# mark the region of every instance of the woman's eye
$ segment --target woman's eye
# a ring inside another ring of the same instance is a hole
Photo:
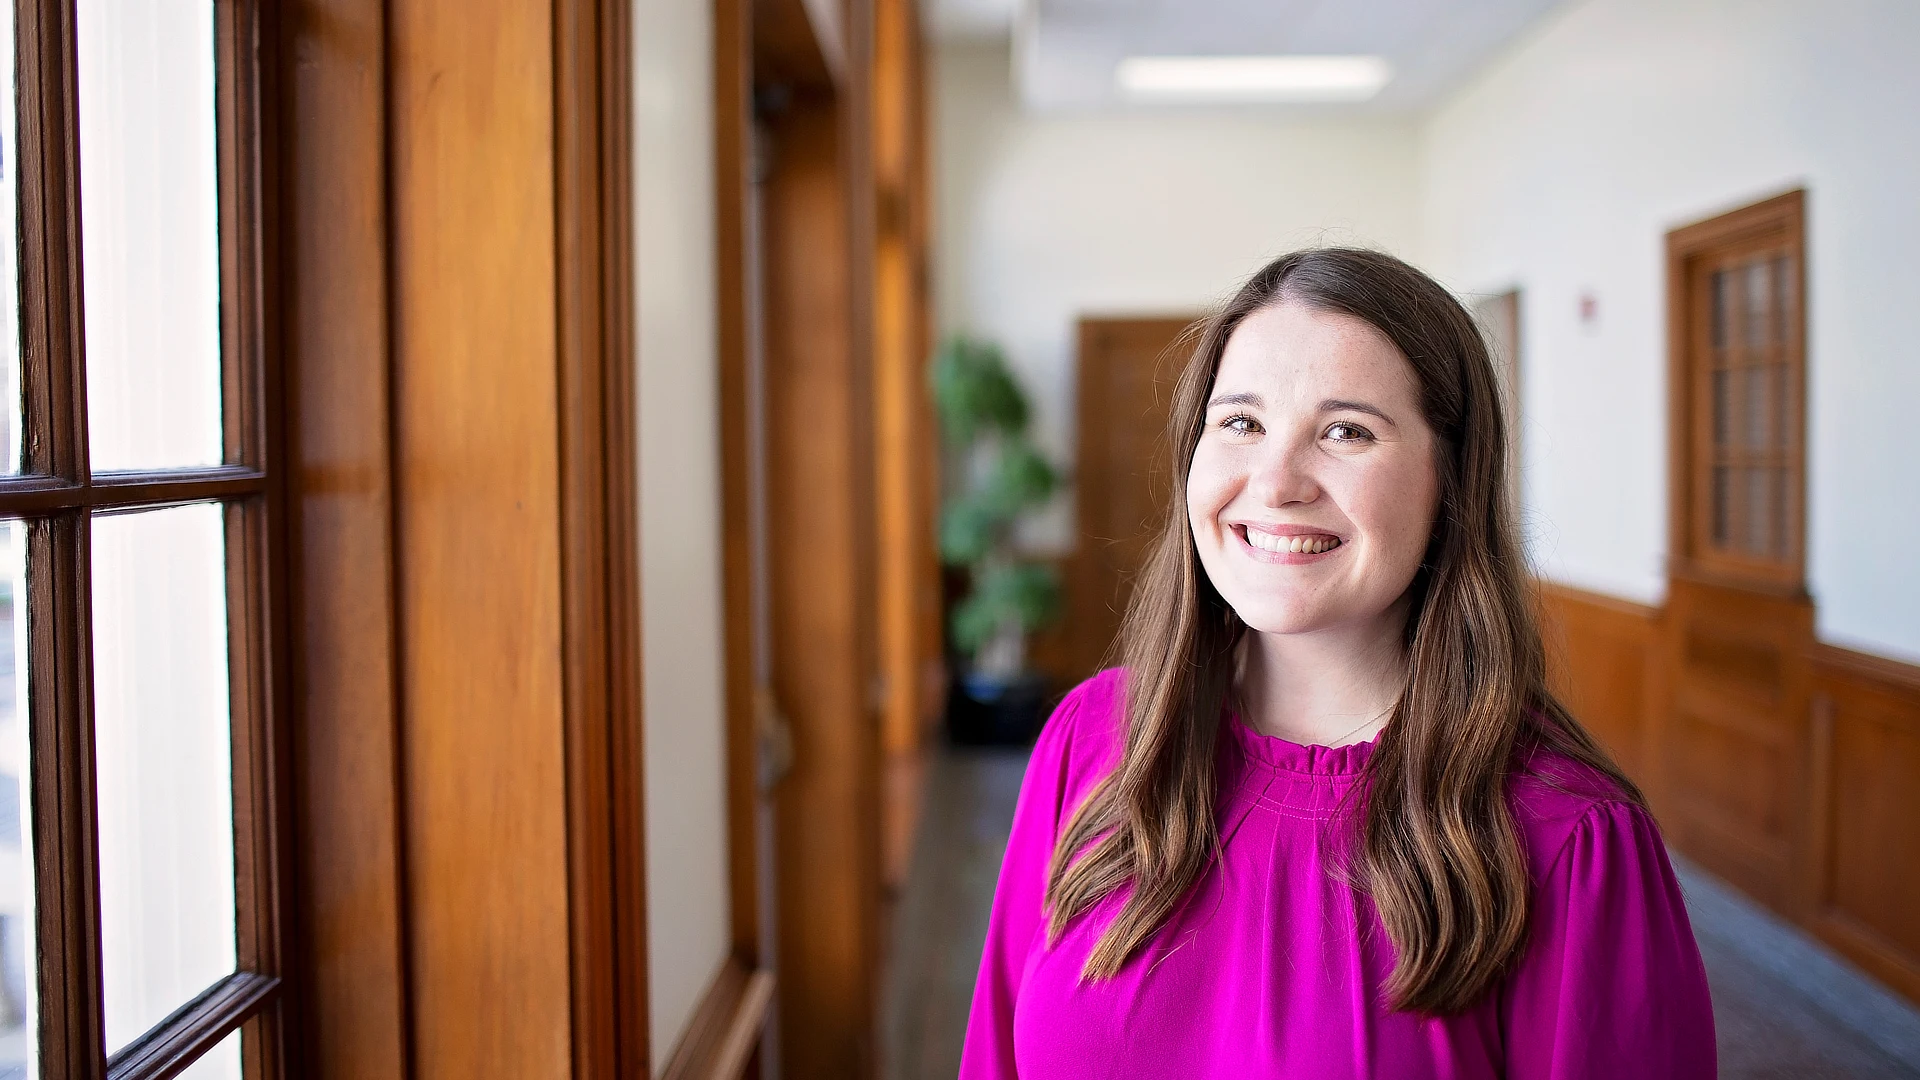
[[[1259,433],[1261,429],[1257,421],[1247,415],[1242,414],[1229,417],[1222,421],[1220,426],[1226,430],[1238,434],[1254,434]]]
[[[1371,440],[1373,437],[1371,432],[1359,425],[1347,422],[1337,422],[1329,426],[1326,432],[1326,437],[1342,442],[1357,442]]]

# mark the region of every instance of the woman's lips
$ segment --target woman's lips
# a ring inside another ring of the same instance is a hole
[[[1229,527],[1239,541],[1244,552],[1257,560],[1283,564],[1296,564],[1316,561],[1330,556],[1344,546],[1342,540],[1334,534],[1290,530],[1284,534],[1253,528],[1243,524],[1234,524]]]

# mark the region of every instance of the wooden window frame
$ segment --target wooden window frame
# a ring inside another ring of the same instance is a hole
[[[270,222],[260,49],[271,37],[259,0],[216,0],[214,11],[217,127],[223,464],[214,467],[92,473],[89,466],[81,254],[75,0],[16,0],[20,258],[22,472],[0,478],[0,517],[27,522],[28,726],[34,869],[40,1059],[45,1077],[159,1080],[176,1075],[238,1028],[243,1030],[244,1073],[252,1080],[281,1076],[277,1003],[281,985],[284,798],[284,633],[282,502],[274,446],[281,426],[266,284]],[[91,656],[90,528],[93,516],[213,502],[224,509],[231,720],[237,969],[108,1059],[104,1042]]]
[[[1508,458],[1507,463],[1508,491],[1516,511],[1523,503],[1522,466],[1523,438],[1521,427],[1523,301],[1524,289],[1517,285],[1473,297],[1472,313],[1482,332],[1496,374],[1507,435]]]
[[[1682,318],[1669,317],[1670,546],[1673,572],[1682,577],[1757,587],[1785,595],[1804,594],[1805,510],[1806,293],[1805,192],[1798,189],[1674,231],[1667,236],[1667,289],[1670,306],[1688,305]],[[1710,541],[1711,494],[1705,478],[1712,462],[1712,404],[1701,388],[1704,358],[1710,353],[1711,311],[1708,289],[1695,287],[1695,278],[1742,252],[1780,248],[1793,260],[1789,280],[1792,304],[1784,329],[1785,399],[1782,408],[1786,425],[1784,550],[1778,559],[1751,557],[1716,548]]]

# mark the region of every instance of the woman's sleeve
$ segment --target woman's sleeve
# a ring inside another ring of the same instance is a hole
[[[1707,981],[1680,892],[1657,828],[1645,810],[1620,802],[1593,806],[1571,834],[1534,896],[1528,950],[1504,991],[1508,1076],[1514,1080],[1607,1080],[1631,1076],[1643,1080],[1714,1080],[1716,1069],[1714,1026]]]
[[[1072,731],[1088,686],[1084,683],[1065,698],[1050,717],[1034,747],[1023,780],[996,890],[973,998],[959,1074],[961,1080],[1015,1080],[1013,1036],[1014,1007],[1030,945],[1036,932],[1043,932],[1043,905],[1047,868],[1066,807],[1071,758]]]

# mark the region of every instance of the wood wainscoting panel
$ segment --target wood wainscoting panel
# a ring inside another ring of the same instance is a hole
[[[1672,680],[1670,706],[1659,734],[1658,788],[1664,793],[1663,820],[1670,841],[1713,871],[1779,911],[1797,915],[1802,909],[1795,868],[1804,864],[1811,801],[1808,790],[1810,674],[1807,652],[1812,640],[1812,603],[1797,591],[1773,595],[1676,575],[1672,580],[1663,637],[1665,660]]]
[[[1677,585],[1666,610],[1651,608],[1550,583],[1540,585],[1541,605],[1553,687],[1577,718],[1602,740],[1650,797],[1669,843],[1782,915],[1794,920],[1889,986],[1920,1003],[1920,782],[1920,668],[1825,645],[1811,644],[1811,604],[1790,595],[1770,597],[1688,581]]]
[[[1571,712],[1604,746],[1635,782],[1647,785],[1647,744],[1652,718],[1659,710],[1659,609],[1558,584],[1542,583],[1539,588],[1552,687]]]
[[[1813,663],[1818,807],[1813,874],[1814,930],[1856,962],[1912,999],[1920,1000],[1920,669],[1831,647],[1816,647]]]

